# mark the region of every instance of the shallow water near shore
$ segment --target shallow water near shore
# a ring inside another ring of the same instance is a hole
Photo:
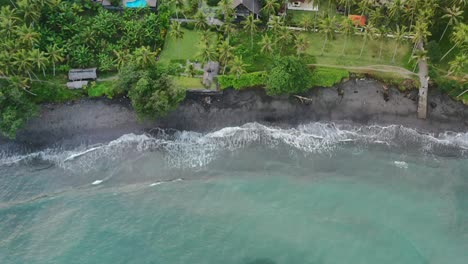
[[[22,155],[3,151],[0,155],[0,263],[224,263],[229,264],[364,263],[468,263],[468,133],[445,133],[437,135],[422,135],[414,130],[399,126],[358,126],[328,123],[312,123],[289,129],[270,127],[252,122],[239,127],[230,127],[209,133],[154,131],[153,135],[128,134],[108,143],[65,149],[57,147]]]

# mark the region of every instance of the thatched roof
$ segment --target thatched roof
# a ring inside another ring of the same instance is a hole
[[[89,80],[93,80],[97,79],[96,68],[89,68],[87,69],[71,69],[69,72],[68,77],[70,81]]]
[[[248,10],[258,15],[259,15],[261,7],[259,1],[257,0],[233,0],[231,7],[234,9],[240,5],[241,5],[245,6]]]

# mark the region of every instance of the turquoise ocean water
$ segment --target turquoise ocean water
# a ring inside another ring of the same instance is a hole
[[[253,123],[205,134],[191,132],[159,133],[155,136],[129,134],[109,143],[72,149],[55,148],[24,155],[3,152],[0,161],[0,263],[153,263],[254,264],[359,263],[368,264],[468,263],[468,134],[419,135],[416,131],[398,126],[380,127],[376,126],[362,127],[314,123],[291,129],[272,128]]]

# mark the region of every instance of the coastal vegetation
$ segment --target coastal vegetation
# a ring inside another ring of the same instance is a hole
[[[287,2],[274,0],[260,1],[259,12],[250,11],[242,19],[231,0],[209,1],[159,1],[157,11],[146,8],[121,8],[116,11],[103,8],[100,3],[87,0],[64,1],[58,0],[35,1],[31,0],[0,1],[0,130],[5,136],[14,137],[16,130],[36,113],[36,104],[47,102],[62,102],[83,97],[105,97],[129,96],[140,118],[153,118],[161,116],[174,109],[184,97],[184,89],[199,89],[265,87],[269,94],[297,94],[316,86],[329,87],[349,77],[350,73],[373,77],[405,89],[415,83],[418,62],[429,63],[429,74],[432,84],[456,99],[468,101],[468,15],[466,1],[405,0],[379,1],[363,0],[313,1],[318,6],[315,11],[288,10]],[[70,68],[97,67],[100,78],[81,90],[68,90],[65,86],[66,74]],[[211,61],[219,62],[219,73],[212,84],[202,81],[204,66]],[[348,15],[366,16],[366,22],[351,20]]]

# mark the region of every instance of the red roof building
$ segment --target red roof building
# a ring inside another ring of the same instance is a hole
[[[365,16],[355,15],[349,15],[348,18],[351,19],[356,26],[365,26],[366,24],[366,18]]]

